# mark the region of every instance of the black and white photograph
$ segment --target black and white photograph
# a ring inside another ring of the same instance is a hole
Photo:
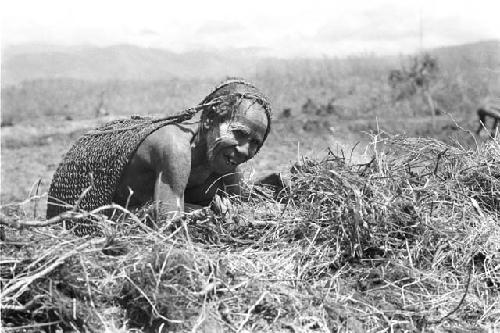
[[[262,332],[297,333],[500,333],[500,4],[492,0],[313,0],[309,1],[151,0],[17,0],[0,2],[1,75],[0,226],[0,332],[33,333],[94,332],[119,333],[239,333]]]

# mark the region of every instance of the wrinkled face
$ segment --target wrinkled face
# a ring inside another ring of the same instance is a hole
[[[232,119],[214,126],[207,132],[208,158],[210,167],[215,173],[224,174],[234,172],[236,167],[240,164],[245,162],[254,156],[263,143],[268,123],[265,110],[260,104],[252,102],[251,100],[243,99],[234,114]]]

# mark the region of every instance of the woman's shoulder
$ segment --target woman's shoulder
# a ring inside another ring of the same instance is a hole
[[[174,160],[182,161],[190,158],[190,145],[192,134],[183,130],[177,126],[168,125],[158,129],[145,138],[145,139],[138,148],[136,155],[143,160],[153,164],[170,162]]]

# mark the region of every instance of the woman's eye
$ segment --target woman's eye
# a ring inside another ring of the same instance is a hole
[[[247,133],[245,131],[241,130],[234,130],[233,132],[236,137],[242,137],[247,135]]]

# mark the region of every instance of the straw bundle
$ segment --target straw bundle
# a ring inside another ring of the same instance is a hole
[[[93,239],[74,237],[58,224],[18,231],[13,227],[39,224],[11,216],[2,218],[8,241],[2,245],[2,321],[6,330],[21,326],[33,331],[62,329],[131,331],[133,327],[145,331],[280,331],[329,332],[430,331],[443,332],[458,329],[480,332],[499,330],[500,312],[500,145],[496,140],[473,151],[434,140],[397,137],[374,137],[372,162],[361,165],[352,165],[341,155],[330,152],[321,160],[306,159],[290,173],[290,186],[281,194],[282,202],[271,201],[267,196],[251,195],[235,204],[235,216],[202,221],[187,216],[181,221],[168,221],[153,229],[141,223],[142,217],[125,211],[121,222],[116,224],[103,220],[108,237]]]

